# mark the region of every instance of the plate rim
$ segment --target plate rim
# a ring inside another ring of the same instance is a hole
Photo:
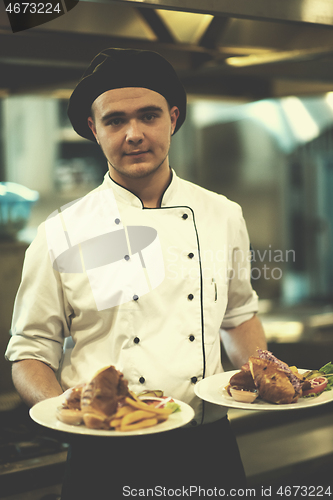
[[[56,418],[56,408],[62,404],[63,400],[63,394],[55,397],[46,399],[34,405],[29,411],[30,418],[37,424],[52,430],[81,436],[110,437],[117,437],[145,435],[164,432],[182,427],[189,423],[195,417],[195,411],[189,404],[174,398],[173,399],[181,408],[181,412],[172,413],[167,420],[151,427],[139,429],[135,431],[121,431],[101,429],[90,429],[83,425],[77,426],[63,423]],[[52,411],[50,416],[51,424],[47,420],[39,417],[39,411],[47,410],[48,415]],[[184,420],[178,422],[177,416],[186,415]],[[170,427],[170,418],[172,423],[176,420]]]
[[[240,371],[240,369],[236,370],[224,371],[204,378],[197,383],[194,389],[196,395],[201,399],[207,402],[232,409],[240,409],[256,411],[268,411],[299,410],[313,407],[332,402],[333,400],[333,389],[331,389],[331,395],[329,399],[320,399],[322,395],[325,395],[325,392],[316,398],[312,399],[308,399],[301,404],[298,404],[299,400],[295,403],[285,404],[276,404],[263,401],[262,403],[249,403],[239,402],[231,398],[230,396],[226,397],[222,394],[218,392],[221,388],[217,389],[217,398],[221,398],[223,399],[219,402],[215,399],[204,397],[205,396],[202,392],[202,388],[207,384],[207,380],[214,378],[216,380],[226,378],[228,375],[228,381],[231,376]],[[307,369],[298,368],[299,373],[304,373],[311,370]],[[222,382],[222,379],[220,384],[225,383],[226,386],[228,382]]]

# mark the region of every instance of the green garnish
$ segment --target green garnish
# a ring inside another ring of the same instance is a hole
[[[167,402],[164,407],[165,408],[172,409],[172,411],[173,413],[181,411],[180,407],[177,403],[173,402]]]
[[[333,375],[333,365],[330,361],[329,363],[325,364],[319,371],[324,374],[328,375],[331,374]]]

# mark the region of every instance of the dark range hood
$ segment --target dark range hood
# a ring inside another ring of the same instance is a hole
[[[165,56],[175,67],[189,93],[200,95],[226,96],[251,100],[293,94],[302,95],[333,91],[333,0],[178,0],[124,0],[87,2],[83,0],[73,9],[63,16],[39,27],[12,34],[2,1],[0,5],[0,88],[3,94],[31,92],[53,93],[62,90],[65,97],[95,54],[106,47],[132,47],[156,50]]]

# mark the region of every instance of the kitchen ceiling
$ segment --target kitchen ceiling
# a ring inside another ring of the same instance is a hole
[[[76,7],[61,17],[38,27],[12,34],[2,1],[0,5],[0,87],[2,93],[43,92],[66,96],[96,53],[107,47],[132,47],[157,50],[174,65],[189,93],[196,94],[238,98],[249,100],[292,94],[314,94],[333,90],[333,2],[328,0],[237,0],[128,0],[93,2],[80,1]]]

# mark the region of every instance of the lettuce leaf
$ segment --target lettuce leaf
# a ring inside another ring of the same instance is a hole
[[[330,362],[326,364],[321,368],[319,370],[320,372],[325,374],[327,375],[332,374],[333,376],[333,364]]]
[[[181,411],[180,405],[174,402],[167,402],[164,407],[165,408],[172,409],[172,411],[173,413]]]

